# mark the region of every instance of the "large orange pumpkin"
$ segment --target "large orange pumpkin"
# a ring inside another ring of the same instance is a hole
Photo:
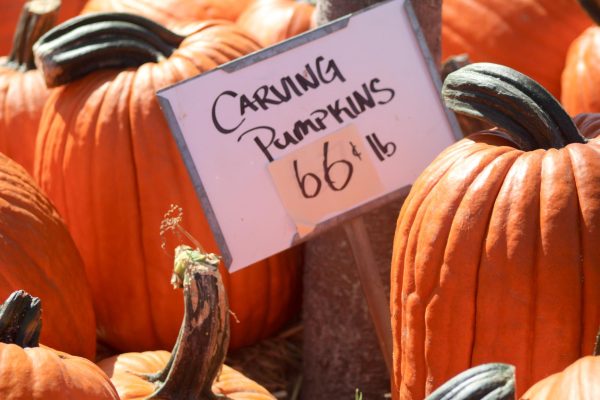
[[[68,231],[52,205],[37,187],[25,170],[13,161],[0,154],[0,297],[7,297],[11,292],[22,288],[43,298],[45,302],[43,342],[53,348],[89,358],[94,358],[96,342],[95,333],[96,328],[90,288],[85,275],[82,260]]]
[[[582,31],[593,23],[579,7],[577,0],[444,0],[442,4],[442,59],[467,52],[472,62],[484,61],[502,64],[513,68],[533,78],[556,96],[560,96],[560,81],[568,46]]]
[[[28,3],[33,3],[32,1],[22,0],[0,0],[0,9],[2,13],[2,21],[0,24],[0,54],[5,54],[10,51],[14,33],[19,17],[24,6]],[[55,3],[60,6],[60,11],[58,15],[58,21],[64,21],[74,16],[78,15],[86,0],[51,0],[46,3]]]
[[[223,19],[234,21],[245,8],[252,0],[88,0],[81,14],[100,12],[124,12],[137,14],[146,17],[169,27],[211,19]]]
[[[165,351],[152,351],[140,353],[126,353],[100,361],[99,366],[109,375],[119,394],[121,400],[164,399],[211,399],[216,394],[234,400],[276,400],[265,388],[224,364],[229,338],[229,324],[227,298],[218,268],[219,258],[213,254],[204,253],[186,246],[178,246],[175,250],[175,258],[174,286],[183,287],[185,311],[178,339],[171,354]]]
[[[41,0],[25,3],[16,30],[12,49],[9,56],[0,58],[0,151],[14,160],[25,168],[29,173],[33,173],[33,160],[36,135],[43,106],[48,94],[44,79],[35,66],[32,47],[36,40],[54,25],[59,9],[60,1],[54,0]],[[10,3],[21,5],[17,0]]]
[[[46,104],[42,118],[36,151],[36,177],[64,217],[83,256],[92,287],[101,338],[117,349],[129,351],[170,348],[175,341],[182,314],[181,299],[165,283],[170,273],[170,259],[162,248],[159,229],[164,212],[173,204],[181,206],[187,216],[186,228],[207,250],[217,251],[216,244],[177,146],[168,128],[155,96],[156,90],[211,69],[220,64],[258,49],[258,45],[234,24],[226,21],[209,21],[199,24],[193,33],[182,39],[144,18],[127,14],[97,14],[79,18],[48,33],[38,44],[38,56],[51,85],[84,76],[53,91]],[[232,310],[240,322],[232,325],[232,348],[246,345],[272,334],[297,310],[300,279],[298,251],[292,249],[230,275],[223,270]],[[86,53],[86,40],[100,44],[100,55]],[[157,47],[141,57],[137,49],[149,49],[153,44],[139,43],[144,36]],[[101,66],[114,68],[89,73]],[[72,38],[76,43],[60,41],[64,37]],[[123,68],[122,62],[140,65]],[[132,31],[132,39],[119,36]],[[58,60],[66,60],[66,64],[54,64]],[[76,56],[60,58],[63,54]]]
[[[119,400],[118,394],[108,378],[101,369],[92,362],[84,358],[73,356],[38,344],[41,327],[41,300],[21,290],[12,293],[0,308],[0,377],[0,398],[10,400],[56,400],[61,399],[84,400]],[[46,325],[47,316],[44,316],[44,325]]]
[[[314,5],[304,1],[286,0],[254,0],[240,15],[237,20],[237,24],[250,33],[264,46],[269,46],[302,33],[308,30],[314,26],[313,16],[315,9]]]
[[[393,248],[391,287],[392,324],[394,340],[394,375],[397,399],[421,399],[452,376],[475,365],[491,362],[509,363],[517,367],[517,395],[542,378],[560,370],[589,352],[600,323],[600,248],[597,244],[600,239],[600,141],[582,137],[568,115],[545,90],[530,79],[507,67],[484,63],[469,65],[447,76],[442,92],[451,110],[486,119],[499,130],[478,133],[461,140],[441,153],[416,181],[399,214]]]

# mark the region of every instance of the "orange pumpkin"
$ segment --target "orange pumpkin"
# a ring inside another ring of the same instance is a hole
[[[269,46],[302,33],[310,29],[315,26],[313,17],[315,6],[307,2],[291,0],[256,0],[242,12],[237,20],[237,24],[250,33],[264,46]]]
[[[2,13],[2,22],[0,25],[0,54],[5,54],[9,52],[13,41],[13,37],[16,25],[23,8],[32,1],[22,0],[0,0],[0,9]],[[78,15],[86,0],[51,0],[46,3],[54,3],[61,8],[58,15],[58,21],[64,21],[74,16]]]
[[[595,113],[600,112],[600,97],[597,93],[600,82],[600,72],[596,69],[600,58],[600,46],[598,42],[600,38],[600,26],[592,26],[579,35],[571,44],[567,54],[561,82],[562,88],[561,101],[567,111],[573,115],[581,113]],[[596,23],[600,23],[600,5],[595,1],[581,1],[588,14]]]
[[[88,0],[81,14],[100,12],[124,12],[137,14],[153,20],[163,25],[170,27],[212,19],[223,19],[234,21],[252,0]]]
[[[226,354],[229,335],[229,326],[227,298],[218,268],[219,258],[213,254],[207,254],[186,246],[178,246],[175,251],[175,286],[183,287],[185,311],[180,333],[172,354],[165,351],[152,351],[140,353],[128,353],[108,358],[99,362],[99,366],[109,375],[119,394],[121,400],[164,398],[175,399],[207,399],[214,398],[214,394],[235,400],[276,400],[266,389],[229,367],[222,364]]]
[[[258,45],[233,23],[221,20],[201,22],[192,34],[183,39],[142,17],[125,14],[96,14],[72,20],[72,25],[59,26],[38,42],[37,55],[51,86],[74,80],[52,91],[43,113],[36,151],[36,177],[64,217],[83,256],[94,295],[100,337],[112,347],[125,351],[134,351],[169,348],[174,343],[181,318],[181,298],[173,293],[165,282],[170,273],[170,260],[162,248],[159,229],[164,212],[173,204],[179,204],[189,217],[186,229],[211,251],[217,251],[216,243],[180,154],[155,97],[157,90],[216,67],[220,64],[258,49]],[[222,268],[232,310],[240,322],[232,326],[232,348],[246,345],[268,336],[278,329],[297,311],[301,280],[299,252],[295,249],[275,256],[230,275]],[[139,43],[140,35],[130,41],[119,34],[141,30],[146,38],[159,38],[161,49],[152,49],[142,60],[137,49],[150,47]],[[96,56],[84,52],[87,40],[95,43],[98,39],[108,50]],[[63,54],[76,55],[64,65],[52,64]],[[75,44],[58,40],[68,33]],[[78,36],[78,27],[84,26],[85,37]],[[101,66],[112,68],[89,73]],[[140,65],[124,67],[122,62]],[[123,27],[117,34],[114,26]]]
[[[43,77],[36,69],[33,56],[32,47],[36,40],[54,25],[59,9],[60,1],[54,0],[45,0],[25,3],[16,31],[12,50],[9,56],[0,58],[0,151],[22,165],[29,173],[33,173],[33,160],[36,136],[42,109],[48,93]],[[21,2],[12,1],[13,6]]]
[[[52,347],[76,355],[93,358],[95,353],[95,321],[89,285],[85,276],[82,260],[67,229],[50,202],[41,192],[24,169],[0,153],[0,296],[6,297],[15,290],[22,288],[45,298],[45,305],[43,342]]]
[[[570,399],[591,400],[600,398],[600,379],[597,378],[600,374],[600,332],[596,338],[596,342],[592,356],[587,356],[579,359],[562,371],[553,374],[543,379],[527,390],[527,392],[523,395],[522,400],[555,400]]]
[[[458,142],[441,153],[415,182],[400,212],[393,247],[391,291],[392,326],[394,341],[394,379],[397,386],[396,399],[421,399],[451,377],[475,365],[496,362],[515,365],[517,373],[517,396],[539,379],[564,368],[588,352],[600,324],[600,247],[596,246],[600,238],[600,141],[582,137],[571,119],[551,95],[530,79],[510,68],[479,62],[450,73],[444,83],[443,94],[450,110],[485,119],[499,130],[476,133]]]
[[[568,46],[581,32],[591,25],[591,21],[580,8],[576,0],[444,0],[442,4],[442,59],[466,52],[472,62],[493,62],[511,67],[533,78],[558,98],[560,94],[560,81]]]
[[[592,400],[600,398],[600,364],[600,356],[586,356],[576,361],[563,370],[543,379],[535,384],[523,395],[522,400],[562,400],[567,399]]]
[[[41,303],[39,298],[35,298],[23,291],[18,291],[11,294],[0,308],[0,368],[0,398],[14,400],[51,400],[56,399],[91,400],[119,400],[118,394],[108,378],[93,362],[39,345],[38,341],[41,328]],[[44,325],[48,318],[44,317]]]

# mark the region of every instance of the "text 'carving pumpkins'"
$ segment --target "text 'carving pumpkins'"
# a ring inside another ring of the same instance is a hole
[[[226,21],[206,21],[197,25],[188,36],[182,37],[143,17],[119,13],[100,13],[76,18],[50,31],[37,43],[36,56],[49,86],[65,85],[53,90],[44,108],[36,150],[36,178],[64,217],[83,256],[93,292],[100,337],[116,349],[133,351],[171,348],[176,338],[182,315],[181,300],[166,283],[170,274],[170,249],[162,249],[159,230],[164,213],[173,204],[180,205],[188,217],[186,229],[210,251],[216,251],[217,246],[176,143],[170,132],[155,95],[157,90],[204,72],[258,49],[258,45],[233,23]],[[232,326],[232,347],[250,344],[273,333],[296,311],[300,280],[299,257],[296,249],[277,255],[231,275],[222,270],[232,309],[239,321]]]

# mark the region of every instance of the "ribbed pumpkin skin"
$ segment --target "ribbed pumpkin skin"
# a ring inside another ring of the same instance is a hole
[[[600,398],[600,381],[598,378],[600,375],[600,357],[596,356],[587,356],[578,360],[562,371],[554,374],[538,382],[533,386],[523,395],[522,400],[561,400],[566,399],[589,400],[594,400]]]
[[[0,151],[21,165],[31,174],[33,173],[33,160],[35,148],[35,140],[42,111],[48,92],[44,80],[39,71],[31,70],[23,72],[0,66]]]
[[[560,94],[560,80],[568,47],[575,38],[592,23],[575,0],[444,0],[442,6],[442,59],[462,53],[468,53],[472,62],[487,61],[509,66],[529,76],[541,84],[557,98]]]
[[[212,19],[223,19],[234,21],[239,15],[251,0],[89,0],[86,4],[82,12],[84,14],[95,12],[126,12],[141,15],[167,26],[178,26],[182,24],[197,22]]]
[[[15,290],[23,289],[42,299],[44,303],[42,342],[54,348],[89,358],[94,358],[96,344],[95,331],[96,327],[89,285],[86,279],[82,260],[68,231],[52,205],[36,186],[31,178],[21,167],[0,153],[0,297],[5,298]]]
[[[600,96],[598,93],[598,88],[600,84],[600,71],[597,70],[600,60],[600,27],[591,27],[584,31],[571,45],[566,58],[565,67],[562,76],[562,84],[561,101],[565,109],[572,115],[580,113],[591,113],[600,112]]]
[[[393,248],[391,287],[392,326],[394,339],[394,376],[402,399],[421,399],[448,379],[471,366],[491,362],[514,364],[517,372],[517,396],[541,378],[560,370],[590,351],[600,322],[600,271],[598,267],[600,230],[600,144],[594,140],[587,144],[569,144],[565,148],[524,152],[503,144],[501,140],[480,134],[458,142],[443,152],[422,174],[415,183],[399,215]]]
[[[252,4],[247,7],[237,20],[237,24],[250,33],[264,46],[269,46],[307,31],[313,27],[313,16],[315,8],[312,4],[290,0],[255,0]]]
[[[169,285],[172,268],[172,249],[162,250],[159,232],[161,221],[172,203],[181,206],[184,213],[183,227],[191,233],[207,251],[217,252],[217,247],[176,144],[168,128],[155,96],[157,90],[215,67],[220,64],[258,49],[257,44],[232,23],[221,21],[202,23],[195,34],[188,36],[170,58],[160,63],[147,63],[136,69],[99,71],[53,91],[44,110],[36,151],[36,177],[64,217],[84,258],[94,297],[100,337],[113,347],[125,351],[171,348],[177,336],[183,313],[182,296]],[[231,309],[241,322],[232,321],[231,347],[246,345],[271,334],[296,312],[301,280],[299,252],[292,249],[231,275],[222,267],[223,280],[228,292]]]
[[[108,378],[94,363],[84,358],[76,357],[44,347],[23,348],[14,344],[0,343],[0,394],[0,398],[8,400],[59,400],[63,399],[82,400],[119,400],[118,394]]]
[[[141,353],[127,353],[105,359],[99,362],[98,366],[108,375],[119,393],[121,400],[141,400],[146,398],[156,390],[155,385],[135,374],[150,374],[160,371],[169,361],[170,353],[166,351],[150,351]],[[274,400],[275,398],[264,388],[227,365],[223,365],[222,369],[212,386],[213,393],[223,395],[232,400]]]
[[[13,41],[13,37],[15,30],[22,8],[26,1],[24,0],[0,0],[0,9],[2,13],[2,17],[0,25],[0,54],[6,54],[10,51]],[[58,23],[78,15],[86,1],[84,0],[61,0],[61,4]]]

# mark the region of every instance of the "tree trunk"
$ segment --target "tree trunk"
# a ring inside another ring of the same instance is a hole
[[[338,227],[321,235],[308,243],[305,248],[303,321],[304,325],[304,357],[302,398],[308,400],[352,399],[357,388],[362,392],[365,399],[383,399],[385,394],[391,391],[390,379],[369,314],[351,249],[343,227]],[[380,274],[385,286],[386,294],[389,301],[389,287],[391,250],[397,217],[403,201],[401,198],[363,216],[376,258],[373,263],[378,267],[372,272]],[[440,54],[441,0],[412,0],[413,5],[434,60],[439,65]],[[378,2],[374,0],[318,0],[317,5],[317,23],[322,24]]]

